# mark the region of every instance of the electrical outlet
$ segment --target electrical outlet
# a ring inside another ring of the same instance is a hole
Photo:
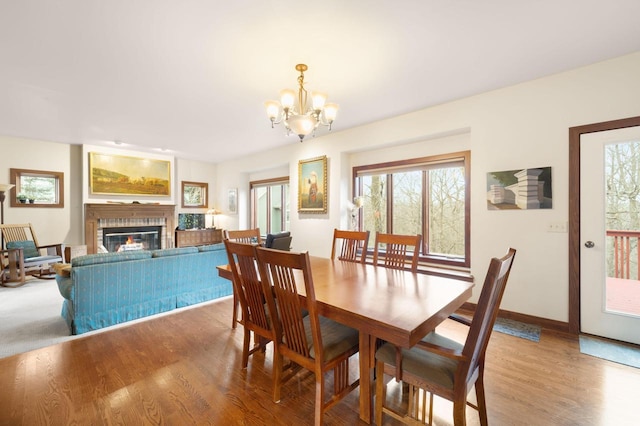
[[[547,231],[549,232],[564,233],[568,232],[568,229],[567,222],[561,221],[559,222],[550,222],[547,227]]]

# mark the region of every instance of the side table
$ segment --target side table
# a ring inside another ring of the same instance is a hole
[[[64,250],[65,258],[65,263],[70,263],[71,259],[80,256],[87,254],[87,245],[68,245],[70,246],[65,246]]]

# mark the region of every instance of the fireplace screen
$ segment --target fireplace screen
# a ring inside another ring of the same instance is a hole
[[[119,252],[131,250],[153,250],[161,248],[160,238],[161,238],[162,227],[158,226],[147,226],[143,227],[103,228],[103,244],[108,252]]]

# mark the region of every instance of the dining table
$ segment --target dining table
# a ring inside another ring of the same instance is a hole
[[[373,404],[373,371],[375,364],[376,339],[382,339],[401,348],[410,348],[423,338],[471,297],[474,285],[471,281],[360,263],[310,256],[310,261],[318,314],[359,330],[359,365],[360,379],[359,414],[362,421],[371,424]],[[232,279],[229,265],[221,265],[217,267],[220,277]],[[299,296],[303,299],[307,299],[302,276],[297,280]]]

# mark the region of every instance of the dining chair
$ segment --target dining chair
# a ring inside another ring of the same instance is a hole
[[[251,244],[255,244],[262,245],[262,241],[259,228],[253,228],[255,229],[239,230],[225,230],[225,238],[230,240],[236,242]]]
[[[259,228],[253,228],[255,229],[239,230],[225,230],[224,233],[225,239],[231,240],[233,242],[262,245],[262,241]],[[232,328],[235,329],[238,321],[238,310],[239,302],[234,290],[234,295],[232,317]]]
[[[232,242],[227,239],[224,241],[232,274],[232,281],[241,309],[241,318],[240,322],[243,326],[244,332],[242,363],[242,368],[246,368],[248,364],[248,356],[259,350],[264,352],[268,343],[274,340],[275,335],[267,309],[256,261],[254,245],[250,244]],[[254,338],[254,347],[249,349],[252,331]]]
[[[351,231],[334,229],[333,241],[331,253],[331,259],[335,259],[336,253],[336,248],[337,244],[340,244],[338,259],[353,262],[365,263],[370,232],[368,231]]]
[[[281,389],[283,384],[296,375],[301,366],[315,374],[315,425],[322,425],[324,413],[359,385],[359,378],[351,382],[349,375],[349,358],[358,352],[358,331],[352,328],[319,315],[316,304],[314,286],[308,252],[296,253],[256,247],[256,251],[263,290],[275,329],[274,354],[274,382],[273,401],[278,402],[281,397]],[[334,387],[332,397],[325,401],[325,373],[333,370]],[[297,289],[297,285],[304,286],[307,301],[303,303]],[[286,357],[296,368],[283,369],[283,361]]]
[[[456,316],[450,318],[470,326],[464,346],[435,332],[429,334],[411,349],[398,349],[394,346],[386,343],[376,351],[376,399],[375,412],[376,424],[382,425],[383,412],[406,424],[416,424],[417,420],[426,423],[426,396],[429,392],[428,424],[432,424],[433,394],[437,395],[453,402],[454,426],[466,425],[466,404],[478,410],[481,425],[486,426],[488,422],[484,389],[484,370],[486,349],[498,313],[499,307],[516,253],[515,249],[511,248],[504,257],[491,260],[475,311],[471,320]],[[409,398],[407,412],[402,413],[392,407],[386,405],[386,385],[384,381],[384,374],[392,375],[409,385]],[[477,406],[467,401],[467,394],[475,384]]]
[[[373,264],[382,266],[393,269],[405,269],[409,263],[411,272],[417,272],[419,253],[420,249],[421,235],[410,235],[388,234],[376,232],[374,249]],[[383,244],[385,245],[384,250],[380,250]],[[412,253],[408,249],[413,248]]]

